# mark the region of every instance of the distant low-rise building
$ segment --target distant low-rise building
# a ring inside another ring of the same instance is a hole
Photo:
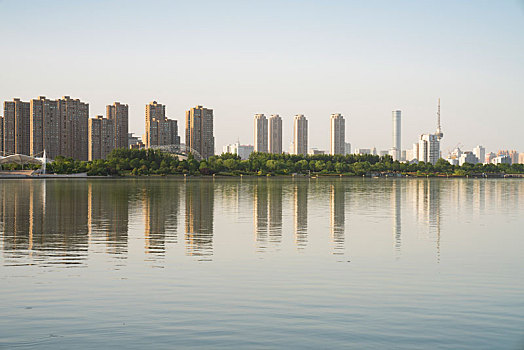
[[[359,155],[372,154],[372,150],[371,149],[363,148],[356,148],[355,150],[355,154]]]
[[[325,154],[325,151],[324,150],[320,150],[316,148],[310,148],[308,152],[309,155],[320,155]]]
[[[242,145],[238,142],[235,142],[237,143],[227,145],[223,147],[223,153],[227,153],[236,154],[243,160],[247,160],[251,154],[252,153],[254,152],[254,146],[252,145]]]
[[[473,152],[479,161],[480,162],[484,162],[485,160],[485,149],[483,146],[479,145],[477,145],[473,150]]]
[[[467,151],[463,153],[462,153],[460,157],[458,159],[458,165],[462,166],[463,165],[466,163],[473,164],[477,164],[479,161],[477,157],[476,157],[474,153]]]
[[[524,164],[524,153],[520,153],[519,156],[519,164]]]
[[[492,164],[505,164],[512,165],[511,158],[509,155],[501,155],[493,158],[491,161]]]

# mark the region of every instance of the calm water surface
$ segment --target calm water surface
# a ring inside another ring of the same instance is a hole
[[[247,179],[11,180],[0,180],[0,349],[92,349],[115,348],[138,349],[206,348],[417,349],[524,349],[524,180],[448,179]]]

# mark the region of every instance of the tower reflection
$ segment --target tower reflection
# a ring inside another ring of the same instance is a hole
[[[176,242],[177,238],[177,229],[180,201],[180,187],[165,181],[160,180],[141,182],[141,188],[143,207],[145,222],[145,252],[157,257],[165,255],[166,242]]]
[[[307,226],[308,204],[308,196],[309,180],[296,180],[294,184],[294,223],[295,243],[298,249],[304,249],[307,244]]]
[[[31,264],[35,263],[52,264],[81,264],[86,257],[88,249],[87,206],[87,185],[85,181],[69,181],[61,182],[49,180],[24,180],[20,181],[0,181],[0,218],[3,235],[3,248],[7,258],[31,258],[31,261],[17,260],[18,264]]]
[[[345,235],[344,231],[345,227],[345,187],[343,183],[337,180],[329,186],[330,204],[330,228],[331,238],[333,245],[333,254],[339,255],[344,253],[344,249]]]
[[[213,236],[214,202],[214,183],[210,180],[191,180],[186,182],[185,188],[186,202],[185,208],[186,212],[185,225],[185,229],[186,233],[185,238],[187,255],[199,257],[199,260],[209,260],[213,254]]]
[[[282,198],[283,194],[282,183],[278,181],[270,181],[263,179],[256,182],[253,188],[253,212],[255,239],[257,251],[263,251],[270,246],[277,247],[280,245],[282,238]]]
[[[402,199],[401,192],[402,194],[403,179],[394,179],[392,185],[392,196],[393,218],[393,228],[394,244],[396,252],[400,255],[401,245],[401,240],[402,228],[401,215]]]
[[[91,239],[105,242],[108,252],[112,254],[124,255],[126,258],[128,239],[129,207],[130,196],[134,187],[130,185],[127,181],[117,181],[112,184],[110,192],[107,189],[107,184],[103,181],[92,181],[88,183],[88,226]]]

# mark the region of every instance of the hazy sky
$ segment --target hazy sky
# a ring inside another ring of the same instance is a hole
[[[280,114],[283,119],[284,149],[288,150],[292,136],[293,116],[300,113],[309,118],[309,146],[329,149],[329,115],[342,112],[346,119],[346,140],[356,147],[384,149],[391,147],[391,110],[402,109],[402,146],[407,149],[423,133],[435,131],[437,99],[441,98],[444,152],[461,142],[467,150],[481,143],[489,149],[517,149],[524,153],[524,3],[520,1],[325,1],[150,1],[0,1],[0,100],[9,100],[16,96],[26,100],[42,95],[55,99],[65,94],[89,102],[91,116],[105,113],[105,105],[119,101],[130,105],[130,131],[141,135],[144,130],[145,103],[155,100],[166,105],[168,117],[179,120],[179,132],[184,143],[184,111],[198,104],[214,109],[216,148],[219,153],[223,145],[240,139],[241,143],[253,144],[253,117],[255,113]]]

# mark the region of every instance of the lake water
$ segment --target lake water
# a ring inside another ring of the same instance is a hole
[[[524,179],[291,179],[172,179],[94,179],[0,180],[0,349],[171,349],[175,348],[334,349],[524,349]]]

